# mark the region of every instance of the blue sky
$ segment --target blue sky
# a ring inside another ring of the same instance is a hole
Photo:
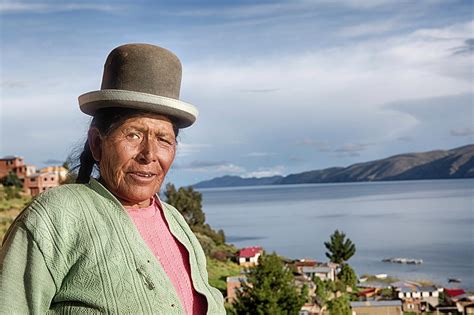
[[[442,0],[397,1],[379,0],[227,1],[0,1],[1,54],[0,91],[0,155],[23,155],[27,162],[41,166],[60,163],[83,142],[90,119],[78,110],[77,97],[82,93],[99,89],[103,64],[109,51],[119,45],[132,42],[144,42],[159,45],[174,51],[183,63],[182,99],[197,106],[200,112],[198,123],[180,133],[178,155],[167,180],[183,185],[227,174],[246,176],[282,175],[333,166],[343,166],[406,152],[453,148],[474,142],[473,91],[473,68],[474,26],[472,1]]]

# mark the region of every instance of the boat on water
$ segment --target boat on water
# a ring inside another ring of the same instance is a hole
[[[382,262],[396,263],[403,264],[422,264],[424,260],[420,259],[416,259],[408,258],[398,257],[396,258],[388,258],[382,259]]]
[[[448,278],[448,283],[460,283],[462,282],[461,279],[457,278]]]

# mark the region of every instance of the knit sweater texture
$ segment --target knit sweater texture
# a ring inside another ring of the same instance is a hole
[[[129,215],[136,226],[141,236],[165,271],[178,294],[186,314],[191,315],[204,315],[207,305],[204,297],[195,290],[192,284],[189,261],[189,255],[185,247],[174,237],[170,231],[163,212],[160,207],[160,202],[153,199],[151,205],[144,208],[126,208]]]
[[[136,227],[119,201],[101,184],[92,179],[89,184],[71,184],[52,189],[36,197],[15,220],[6,235],[0,255],[0,314],[95,314],[99,313],[118,314],[185,314],[179,298],[168,276],[140,235]],[[221,292],[209,285],[205,255],[198,241],[178,211],[166,203],[162,203],[163,212],[172,234],[186,249],[189,254],[190,273],[194,288],[207,299],[207,314],[225,314]]]

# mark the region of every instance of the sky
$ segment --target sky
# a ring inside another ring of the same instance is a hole
[[[288,174],[379,159],[396,154],[454,148],[474,142],[474,58],[474,10],[472,1],[450,0],[364,0],[226,1],[156,1],[152,0],[94,1],[0,1],[0,155],[22,155],[28,164],[43,166],[62,164],[71,153],[80,149],[84,142],[90,118],[79,110],[77,99],[80,94],[99,89],[106,56],[113,48],[126,43],[149,43],[164,47],[174,52],[182,61],[183,73],[180,99],[199,108],[197,124],[180,132],[177,157],[166,179],[180,186],[224,175],[257,177]]]

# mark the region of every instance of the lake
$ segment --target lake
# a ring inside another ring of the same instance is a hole
[[[359,275],[384,273],[405,280],[430,280],[441,285],[474,290],[474,179],[412,181],[266,186],[206,189],[198,189],[203,195],[203,209],[206,215],[206,221],[215,229],[224,229],[228,242],[240,247],[261,246],[268,252],[274,251],[289,258],[309,258],[326,262],[324,243],[336,229],[342,230],[356,245],[356,254],[348,261]],[[391,257],[400,257],[423,259],[424,263],[420,265],[408,265],[385,263],[380,260]],[[448,284],[448,278],[458,278],[462,280],[461,284]]]

